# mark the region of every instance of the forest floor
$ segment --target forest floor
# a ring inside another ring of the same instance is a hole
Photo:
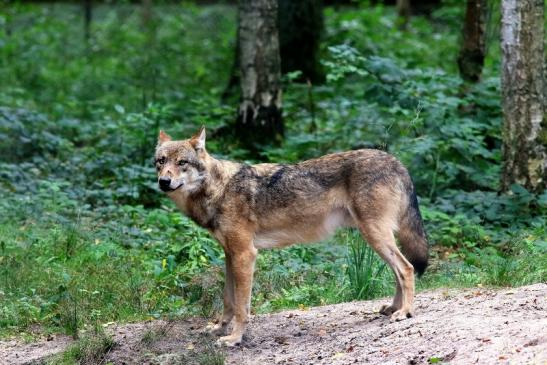
[[[404,321],[391,323],[388,318],[379,314],[378,309],[387,299],[355,302],[252,316],[248,333],[241,346],[228,349],[214,346],[215,340],[202,329],[211,323],[199,318],[168,321],[155,321],[127,324],[112,324],[105,330],[114,339],[114,346],[101,357],[99,364],[228,364],[232,365],[255,364],[425,364],[430,363],[485,364],[545,364],[547,360],[547,284],[542,283],[518,288],[500,289],[442,289],[419,293],[416,297],[415,317]],[[50,356],[63,352],[73,341],[67,336],[50,336],[37,342],[27,343],[17,339],[0,341],[0,364],[56,363]]]

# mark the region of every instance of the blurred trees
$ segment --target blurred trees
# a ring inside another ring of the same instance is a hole
[[[145,29],[149,27],[151,19],[152,19],[152,0],[142,0],[142,20],[143,28]]]
[[[520,184],[531,190],[540,191],[545,189],[547,180],[547,130],[544,117],[545,110],[544,47],[544,0],[502,0],[501,44],[502,52],[502,98],[504,118],[503,137],[503,158],[502,189],[506,190],[514,183]]]
[[[410,0],[397,0],[396,5],[398,16],[403,19],[402,28],[406,28],[410,15],[411,11],[410,2]]]
[[[463,32],[463,40],[457,61],[461,77],[466,81],[475,82],[479,81],[484,63],[486,49],[485,40],[485,35],[487,8],[487,0],[467,0],[467,4]]]
[[[288,0],[278,0],[279,9],[278,14],[279,36],[281,60],[281,69],[283,74],[294,71],[301,71],[303,75],[299,78],[302,82],[308,80],[314,83],[320,83],[324,81],[324,75],[319,64],[319,51],[320,39],[323,32],[323,9],[321,0],[302,0],[298,1]]]
[[[277,22],[277,15],[278,7],[277,0],[240,0],[239,5],[238,32],[238,40],[241,94],[238,115],[235,127],[236,134],[242,145],[256,153],[258,145],[279,143],[283,139],[284,129],[281,108],[281,68]]]
[[[391,6],[395,5],[397,9],[398,16],[405,17],[414,14],[426,15],[431,13],[431,11],[441,6],[443,0],[413,0],[415,1],[407,0],[372,0],[369,2],[373,5],[380,3],[386,5]],[[344,1],[324,0],[326,5],[331,5],[345,2],[349,4],[356,2],[350,0]]]
[[[82,0],[82,3],[84,15],[84,31],[85,41],[89,40],[90,36],[90,30],[92,18],[92,0]]]

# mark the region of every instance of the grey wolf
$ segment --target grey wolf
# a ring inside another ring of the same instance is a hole
[[[391,316],[391,320],[400,321],[413,315],[414,273],[423,273],[428,263],[428,246],[413,184],[405,167],[392,155],[378,150],[366,149],[336,153],[294,164],[282,164],[264,163],[252,165],[213,158],[206,150],[206,133],[203,126],[198,133],[189,139],[176,141],[160,130],[155,156],[159,187],[172,199],[180,210],[198,224],[210,231],[224,249],[226,262],[225,267],[224,308],[222,318],[212,331],[218,335],[225,334],[228,325],[233,321],[231,334],[220,338],[221,342],[231,346],[241,342],[249,318],[251,291],[255,261],[259,249],[282,247],[296,243],[314,242],[327,238],[339,227],[356,227],[366,241],[393,270],[396,281],[396,293],[392,303],[381,308],[381,313]],[[397,236],[402,253],[395,242]]]

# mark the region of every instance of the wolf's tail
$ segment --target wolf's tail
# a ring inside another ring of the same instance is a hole
[[[417,198],[413,184],[410,180],[406,188],[408,200],[408,204],[406,209],[401,216],[399,224],[399,230],[397,234],[403,255],[406,257],[413,266],[416,273],[420,276],[423,274],[428,264],[428,255],[429,247],[426,236],[421,215],[419,210]]]

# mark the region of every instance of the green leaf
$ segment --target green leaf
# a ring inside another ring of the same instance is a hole
[[[526,195],[530,194],[522,185],[516,184],[512,184],[510,187],[511,191],[516,194],[521,195]]]
[[[116,104],[115,106],[114,104],[114,109],[120,114],[125,114],[125,109],[122,105]]]

